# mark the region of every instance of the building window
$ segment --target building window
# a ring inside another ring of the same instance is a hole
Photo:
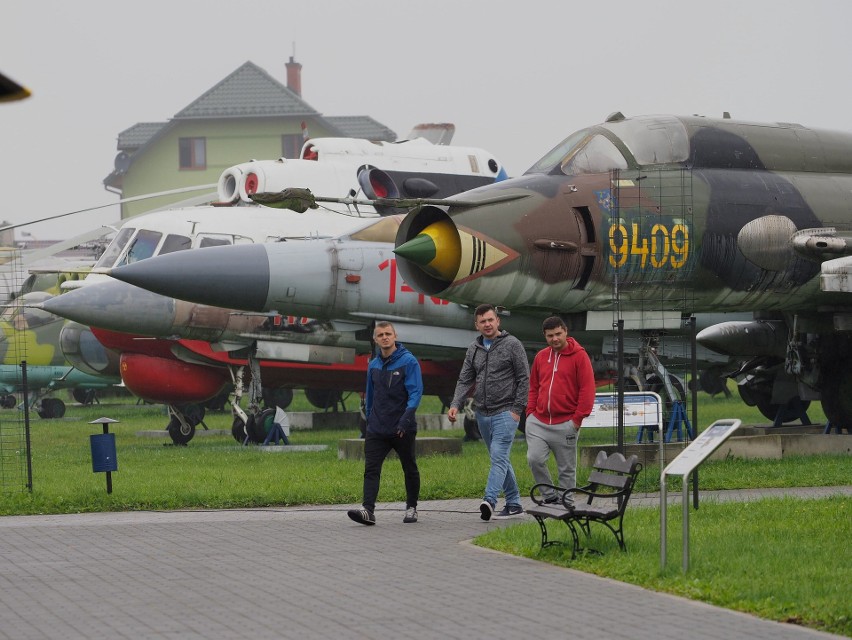
[[[290,159],[298,159],[300,156],[301,149],[305,141],[302,134],[284,134],[281,136],[282,144],[282,157]]]
[[[206,169],[206,138],[179,138],[179,165],[180,169],[184,169],[201,170]]]

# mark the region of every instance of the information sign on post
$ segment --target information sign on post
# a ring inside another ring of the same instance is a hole
[[[683,540],[683,571],[687,572],[689,559],[688,498],[688,476],[728,438],[742,424],[740,419],[724,419],[715,421],[679,454],[663,471],[661,477],[660,507],[661,517],[661,566],[665,569],[666,561],[667,476],[672,475],[682,476]]]

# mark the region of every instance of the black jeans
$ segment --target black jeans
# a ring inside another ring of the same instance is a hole
[[[378,494],[382,467],[385,459],[391,450],[396,451],[401,463],[404,474],[406,491],[406,507],[416,507],[418,502],[420,487],[420,476],[415,457],[415,444],[416,432],[408,432],[402,437],[367,433],[365,440],[365,465],[363,495],[363,506],[372,513],[375,508],[375,502]]]

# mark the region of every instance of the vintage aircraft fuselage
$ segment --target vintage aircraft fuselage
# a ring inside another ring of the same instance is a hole
[[[546,309],[560,313],[640,313],[639,324],[653,330],[655,317],[671,312],[692,313],[750,311],[762,317],[779,317],[788,325],[791,345],[784,357],[798,380],[831,404],[835,395],[825,373],[836,369],[837,358],[852,348],[846,332],[852,300],[845,290],[821,290],[822,262],[852,255],[852,134],[809,129],[795,124],[762,124],[696,117],[648,116],[626,119],[617,113],[602,124],[574,133],[522,176],[455,196],[450,207],[427,206],[406,216],[395,241],[400,274],[417,291],[464,304],[487,302],[513,309]],[[852,400],[847,410],[832,412],[835,419],[852,420]]]

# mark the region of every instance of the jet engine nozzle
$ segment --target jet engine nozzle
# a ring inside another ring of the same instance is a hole
[[[401,194],[399,189],[390,175],[380,169],[372,167],[366,167],[358,172],[357,177],[358,182],[366,197],[370,199],[393,199],[400,198]],[[382,215],[391,215],[403,212],[400,208],[387,205],[375,204],[375,209]]]

